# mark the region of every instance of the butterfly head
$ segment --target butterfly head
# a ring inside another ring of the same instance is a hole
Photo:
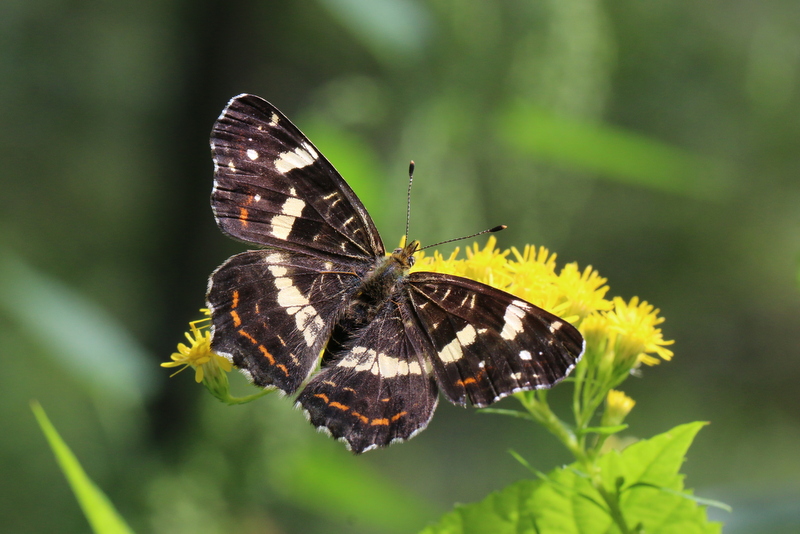
[[[420,248],[420,242],[416,240],[410,242],[403,247],[394,250],[391,256],[394,261],[398,263],[403,270],[410,269],[414,264],[415,260],[414,255]]]

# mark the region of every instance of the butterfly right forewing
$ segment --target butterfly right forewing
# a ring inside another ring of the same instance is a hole
[[[583,338],[576,328],[562,319],[510,294],[484,284],[460,277],[430,272],[414,272],[409,275],[406,286],[411,307],[417,318],[420,328],[434,349],[433,368],[442,391],[454,403],[464,405],[467,399],[475,406],[486,406],[514,392],[531,389],[548,388],[563,379],[577,363],[584,350]]]

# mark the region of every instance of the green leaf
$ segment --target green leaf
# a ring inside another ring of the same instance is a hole
[[[679,491],[683,488],[683,476],[679,474],[680,467],[685,459],[685,454],[697,433],[706,423],[696,422],[678,426],[671,430],[647,440],[642,440],[631,445],[621,452],[611,451],[603,456],[598,462],[606,481],[616,481],[620,476],[626,481],[624,488],[642,482]],[[614,490],[614,484],[607,484],[606,489]]]
[[[644,483],[639,483],[634,486],[645,486],[654,487],[664,492],[676,495],[691,500],[696,503],[704,506],[715,507],[730,513],[732,512],[732,507],[723,502],[711,499],[701,498],[689,493],[681,492]]]
[[[716,198],[730,193],[734,185],[730,177],[732,173],[722,162],[703,157],[637,133],[607,124],[586,122],[558,115],[525,105],[508,108],[501,116],[498,129],[505,144],[522,153],[569,167],[599,174],[613,180],[667,192],[702,198]]]
[[[641,525],[647,534],[713,534],[721,531],[721,524],[708,522],[705,509],[694,501],[694,497],[683,489],[683,476],[678,472],[687,450],[695,436],[705,423],[699,422],[679,426],[665,433],[632,445],[622,452],[612,451],[598,459],[602,484],[610,496],[621,492],[620,509],[630,531]],[[518,482],[478,503],[458,507],[424,530],[424,534],[465,534],[475,532],[532,532],[568,534],[607,534],[621,532],[610,516],[608,505],[578,464],[554,470],[543,480]]]
[[[513,484],[499,492],[493,493],[481,502],[468,505],[459,505],[451,512],[443,516],[437,524],[429,526],[423,530],[421,534],[509,534],[547,532],[536,528],[531,503],[535,491],[544,483],[540,481],[524,480]]]
[[[697,505],[684,491],[683,476],[679,472],[687,451],[697,433],[706,423],[697,422],[681,425],[653,438],[635,443],[621,452],[613,451],[599,460],[606,488],[613,488],[613,481],[621,477],[624,481],[621,500],[623,512],[629,525],[644,524],[649,534],[714,533],[721,531],[721,524],[707,522],[705,508]]]
[[[31,408],[56,458],[82,509],[94,532],[98,534],[134,534],[106,496],[93,482],[87,475],[74,455],[47,417],[42,407],[36,402],[31,402]]]

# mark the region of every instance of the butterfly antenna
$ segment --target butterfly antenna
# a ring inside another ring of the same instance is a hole
[[[409,166],[409,180],[407,192],[407,215],[405,233],[405,243],[407,243],[409,234],[410,212],[410,207],[411,191],[413,180],[413,175],[415,167],[414,161],[412,160]]]
[[[507,228],[507,225],[500,225],[471,235],[447,240],[441,242],[426,246],[417,250],[422,250],[453,242],[468,239],[487,233],[491,233],[498,232]]]

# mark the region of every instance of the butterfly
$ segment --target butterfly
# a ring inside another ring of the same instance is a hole
[[[263,248],[234,255],[213,272],[208,283],[207,305],[211,312],[212,351],[227,358],[256,385],[292,394],[300,390],[297,402],[314,426],[341,440],[356,454],[410,438],[428,426],[437,405],[439,390],[451,403],[484,407],[514,392],[552,386],[572,371],[586,346],[580,333],[570,323],[508,293],[465,278],[433,272],[409,272],[420,242],[413,241],[387,255],[374,222],[357,196],[331,164],[279,110],[258,96],[243,94],[232,98],[212,128],[211,145],[215,174],[211,203],[217,225],[229,236]]]

